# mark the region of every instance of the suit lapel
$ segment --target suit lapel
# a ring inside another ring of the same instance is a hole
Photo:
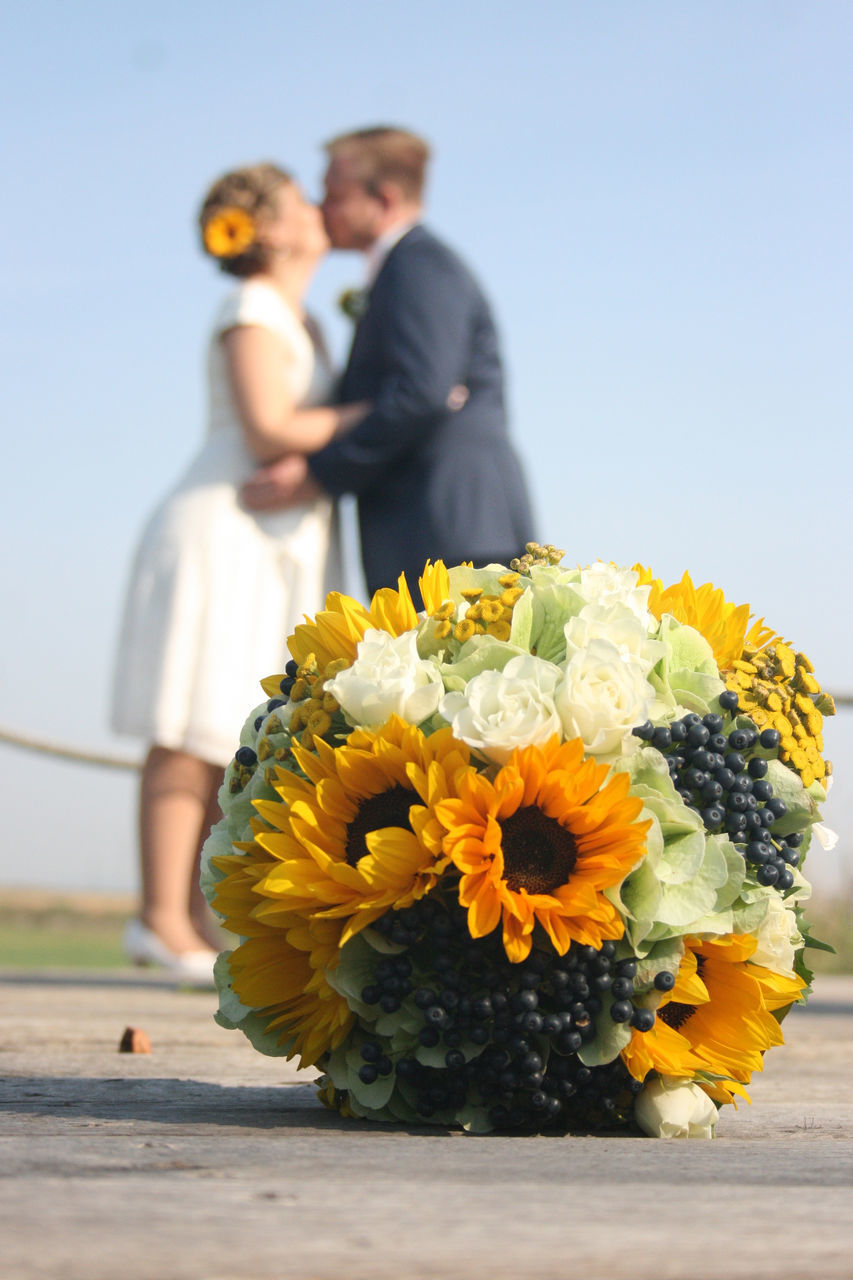
[[[418,223],[407,231],[390,249],[368,291],[367,307],[355,326],[349,354],[340,385],[340,400],[344,402],[349,399],[362,398],[365,393],[362,389],[357,388],[350,390],[351,379],[357,378],[359,366],[375,346],[373,339],[375,332],[375,317],[370,317],[374,296],[377,292],[381,295],[383,282],[389,263],[408,246],[419,241],[427,234],[422,225]]]

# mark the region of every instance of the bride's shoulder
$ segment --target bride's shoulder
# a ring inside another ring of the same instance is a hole
[[[251,279],[242,281],[229,291],[219,304],[214,323],[214,331],[220,333],[229,328],[239,325],[258,325],[281,332],[287,332],[292,325],[292,316],[289,308],[277,290],[263,280]]]

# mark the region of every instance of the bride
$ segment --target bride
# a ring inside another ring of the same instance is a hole
[[[240,505],[238,489],[258,466],[291,451],[310,452],[359,422],[366,406],[322,407],[332,394],[331,370],[319,331],[303,310],[304,293],[328,245],[318,209],[307,201],[290,175],[269,163],[231,171],[213,184],[202,204],[199,220],[203,246],[222,271],[239,282],[221,303],[211,334],[208,359],[209,414],[207,438],[182,478],[153,514],[144,531],[133,564],[120,636],[110,721],[115,732],[144,738],[150,745],[142,771],[140,801],[141,918],[128,924],[124,945],[135,962],[162,964],[184,981],[210,981],[216,945],[198,883],[198,857],[206,833],[219,816],[217,794],[225,765],[233,756],[247,708],[260,701],[259,679],[281,667],[286,638],[305,613],[316,613],[340,569],[337,529],[330,500],[321,497],[286,511],[250,512]]]

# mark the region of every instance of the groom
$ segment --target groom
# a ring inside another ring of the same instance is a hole
[[[397,128],[377,127],[342,135],[328,143],[323,216],[334,248],[363,251],[367,257],[368,287],[338,395],[339,402],[369,401],[370,412],[351,433],[338,437],[300,464],[310,492],[311,480],[329,495],[357,494],[362,559],[369,592],[394,584],[403,570],[414,595],[426,560],[506,563],[521,552],[534,533],[524,479],[508,437],[498,342],[490,309],[475,279],[456,255],[421,225],[423,187],[429,150],[421,138]],[[243,490],[247,504],[257,507],[291,505],[300,470],[292,465],[277,482],[275,466],[266,469]]]

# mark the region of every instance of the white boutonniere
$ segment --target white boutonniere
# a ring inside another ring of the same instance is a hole
[[[361,288],[348,288],[341,293],[338,299],[338,305],[341,311],[350,319],[357,323],[362,319],[368,309],[369,301],[369,295],[368,290]]]

